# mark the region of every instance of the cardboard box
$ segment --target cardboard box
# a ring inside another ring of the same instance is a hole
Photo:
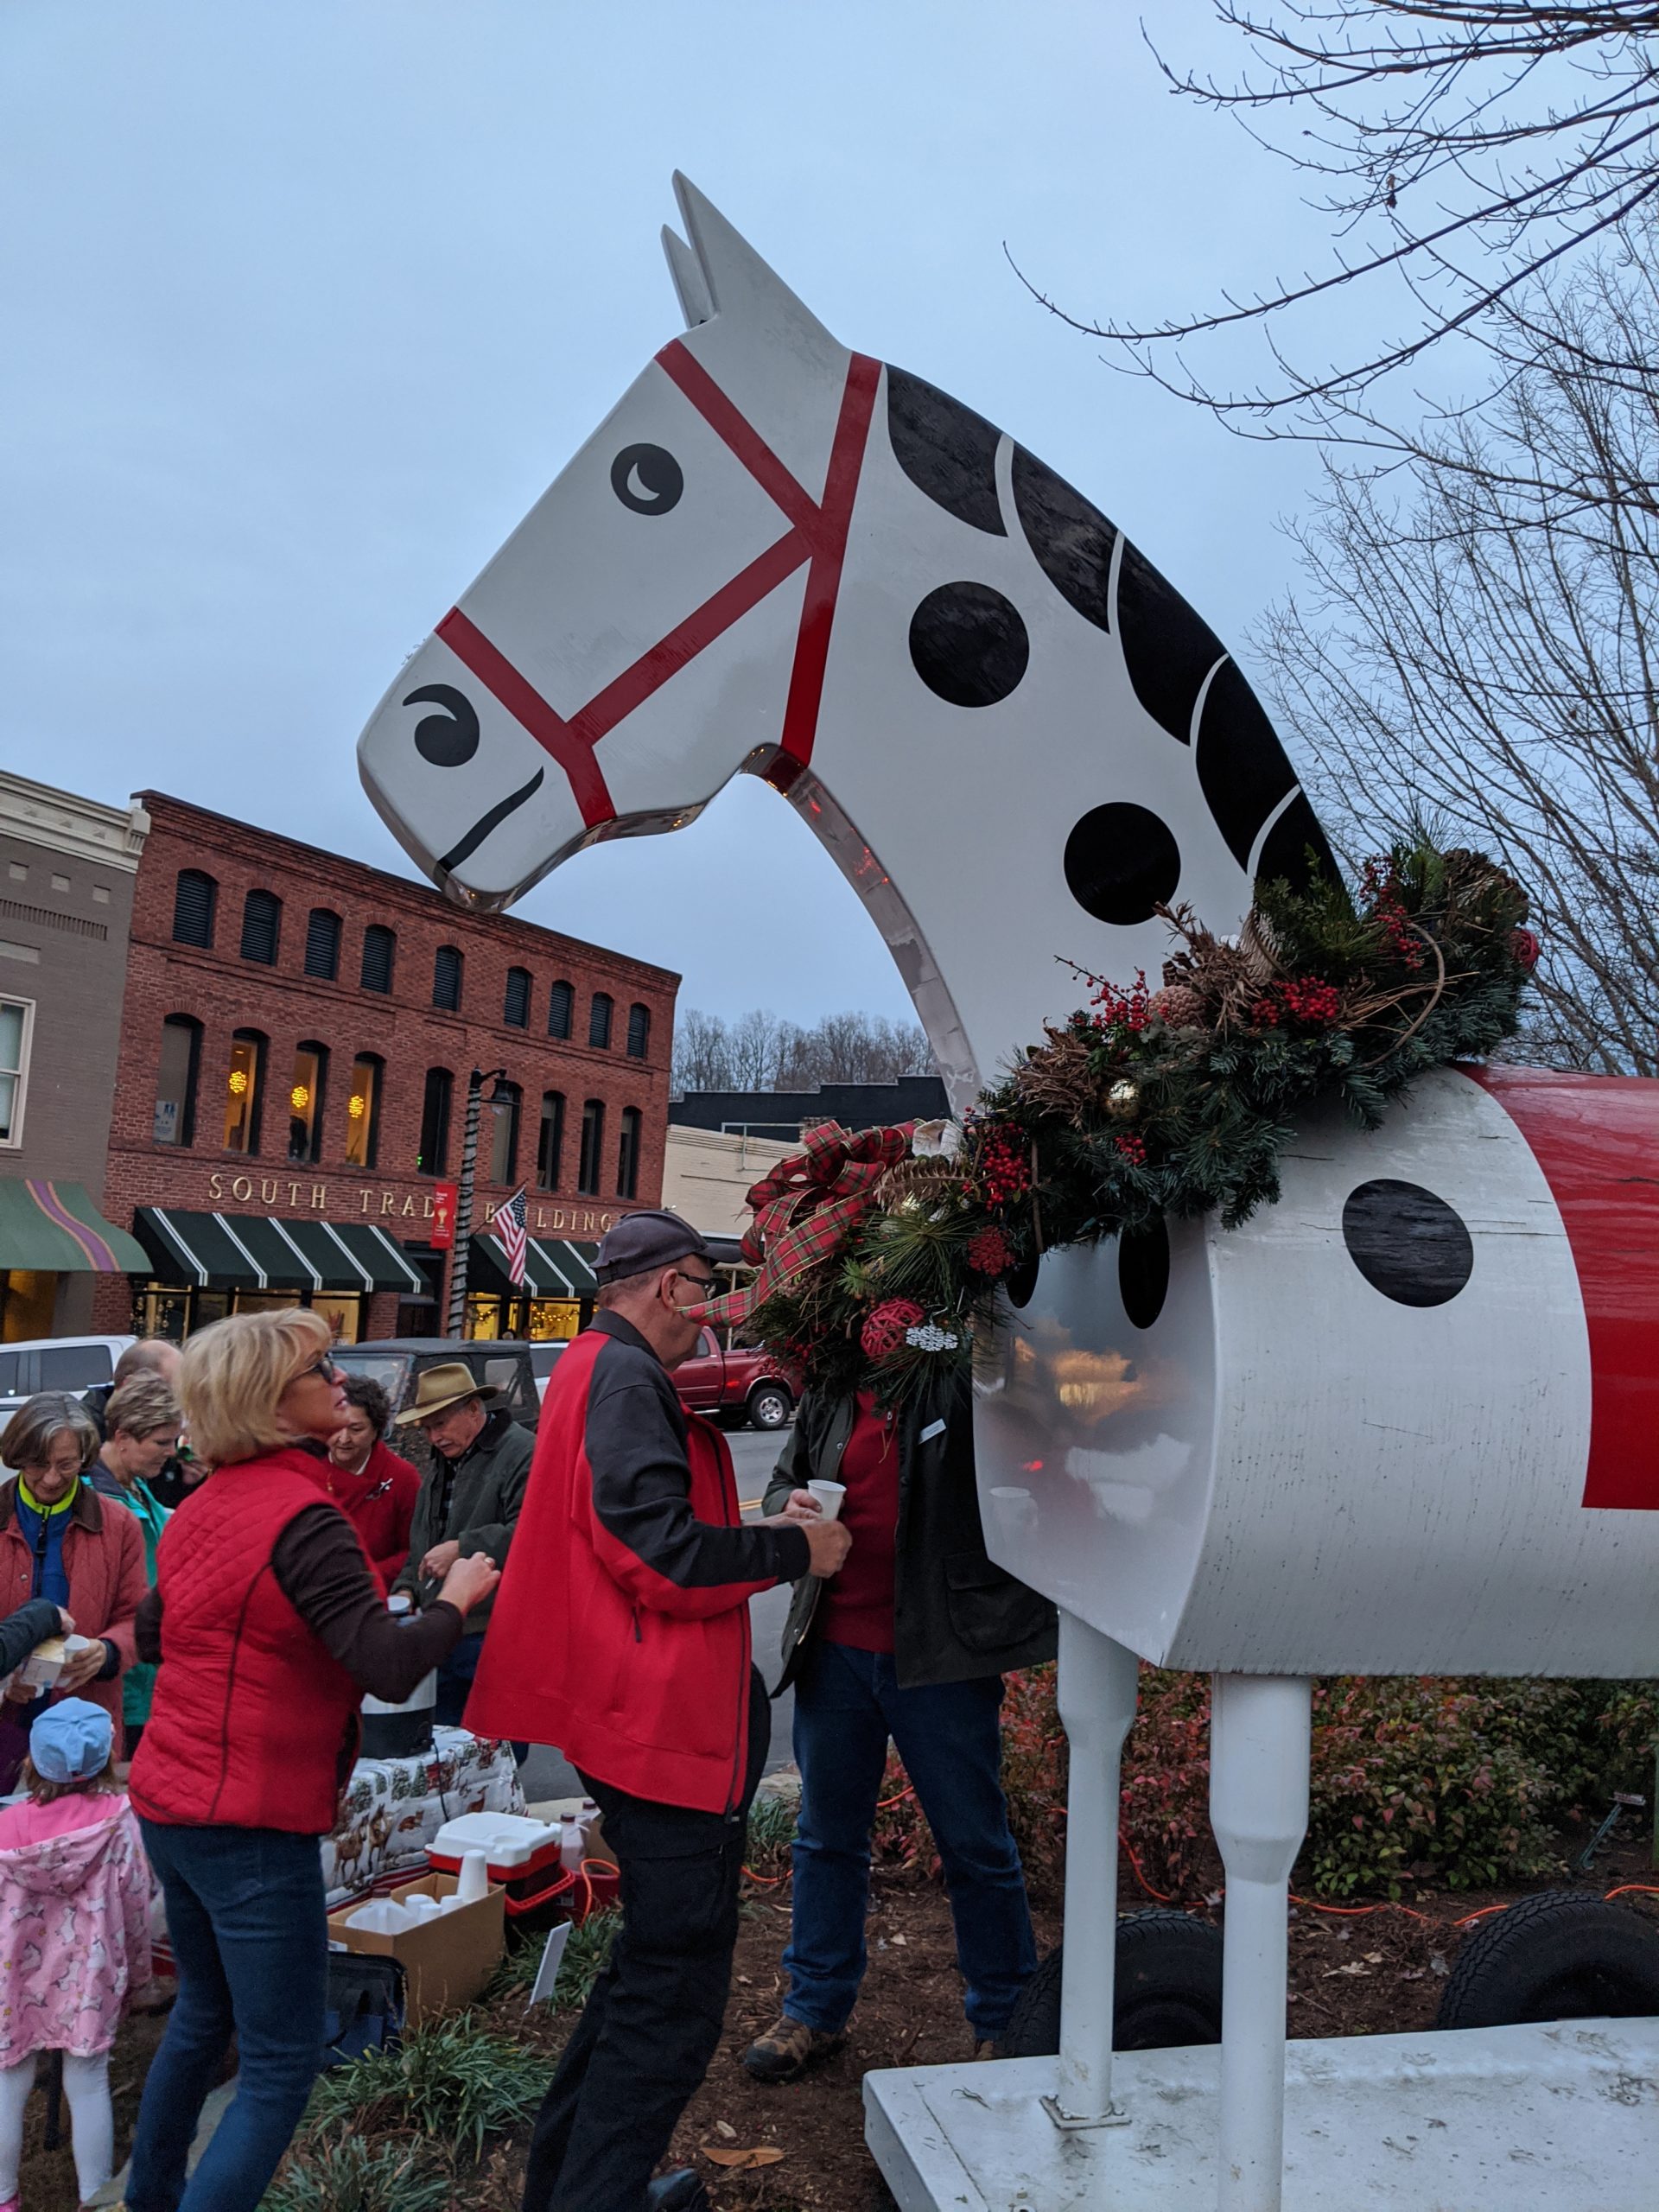
[[[484,1898],[395,1936],[347,1926],[351,1915],[366,1901],[359,1898],[329,1916],[329,1937],[352,1951],[393,1957],[404,1967],[407,1980],[407,2024],[413,2029],[446,2012],[462,2009],[480,1994],[505,1954],[505,1891],[493,1886]],[[416,1894],[439,1897],[453,1895],[457,1886],[454,1876],[437,1872],[403,1885],[388,1894],[396,1902]]]

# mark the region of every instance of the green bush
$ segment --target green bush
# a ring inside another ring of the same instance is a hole
[[[797,1804],[769,1792],[756,1798],[750,1810],[746,1844],[745,1865],[753,1873],[768,1879],[776,1879],[791,1872],[792,1863],[791,1849],[797,1829]]]
[[[617,1908],[601,1908],[572,1926],[555,1985],[553,2005],[557,2011],[580,2010],[585,2004],[600,1974],[607,1964],[621,1916]],[[492,1980],[487,1995],[493,1999],[531,1990],[539,1968],[547,1937],[538,1932],[512,1945]]]
[[[487,2135],[506,2132],[533,2114],[545,2089],[549,2072],[544,2061],[505,2036],[484,2028],[468,2013],[433,2021],[407,2034],[398,2046],[378,2049],[321,2077],[306,2116],[308,2133],[316,2138],[341,2126],[368,2137],[407,2129],[446,2145],[468,2147],[476,2158]]]
[[[316,2143],[292,2154],[262,2201],[262,2212],[444,2212],[452,2199],[449,2179],[429,2164],[416,2145],[393,2143],[373,2146],[351,2135],[337,2141]]]
[[[1560,1828],[1573,1815],[1601,1815],[1616,1790],[1650,1790],[1659,1713],[1653,1685],[1599,1681],[1341,1677],[1314,1685],[1309,1831],[1293,1885],[1320,1896],[1397,1895],[1408,1878],[1463,1889],[1535,1878],[1560,1864]],[[1186,1900],[1220,1877],[1208,1818],[1210,1683],[1206,1675],[1142,1668],[1138,1715],[1125,1747],[1121,1811],[1124,1834],[1153,1889]],[[1004,1713],[1004,1788],[1033,1895],[1058,1897],[1063,1876],[1067,1752],[1056,1708],[1052,1669],[1010,1676]],[[890,1764],[876,1827],[876,1854],[886,1864],[938,1872],[932,1840],[896,1758]]]

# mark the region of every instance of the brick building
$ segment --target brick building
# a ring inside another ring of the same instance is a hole
[[[112,1276],[116,1304],[124,1312],[125,1270],[143,1255],[100,1214],[134,882],[148,823],[140,805],[112,807],[8,772],[0,772],[0,1341],[90,1332],[98,1276]],[[15,1359],[0,1355],[0,1389],[19,1388]]]
[[[469,915],[424,887],[156,793],[143,793],[150,830],[137,875],[105,1210],[146,1247],[154,1269],[136,1288],[136,1326],[179,1336],[223,1313],[302,1300],[328,1312],[343,1338],[441,1332],[445,1255],[431,1247],[435,1184],[458,1175],[470,1073],[485,1075],[474,1226],[526,1181],[533,1299],[512,1299],[493,1236],[475,1234],[470,1253],[469,1333],[568,1334],[575,1328],[593,1242],[621,1211],[659,1203],[677,976],[511,917]],[[124,1283],[102,1288],[99,1326],[129,1325]]]

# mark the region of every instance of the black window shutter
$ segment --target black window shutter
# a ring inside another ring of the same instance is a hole
[[[328,909],[314,909],[309,914],[304,961],[305,975],[333,982],[337,977],[340,933],[340,917]]]
[[[273,893],[264,890],[249,891],[245,906],[239,953],[244,959],[263,964],[275,964],[277,956],[282,903]]]
[[[550,1037],[563,1039],[569,1039],[571,1033],[574,999],[574,988],[569,981],[558,981],[552,985],[550,995],[548,1032]]]
[[[525,1027],[528,1024],[531,998],[531,981],[529,972],[515,966],[507,971],[503,1020],[510,1026]]]
[[[213,945],[217,886],[213,878],[198,870],[181,870],[176,880],[173,938],[177,943],[208,949]]]
[[[645,1005],[636,1003],[630,1009],[627,1031],[626,1051],[628,1056],[640,1059],[647,1058],[650,1031],[650,1013]]]
[[[361,988],[387,995],[391,990],[395,935],[391,930],[383,925],[369,925],[365,933],[361,972]]]
[[[461,993],[462,959],[460,950],[453,946],[442,946],[437,949],[435,959],[433,1005],[440,1009],[455,1011],[460,1009]]]

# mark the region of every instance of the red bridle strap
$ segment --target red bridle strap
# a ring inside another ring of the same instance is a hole
[[[437,625],[437,633],[476,677],[564,770],[587,827],[615,818],[616,811],[596,756],[596,745],[632,711],[805,563],[809,569],[780,740],[790,780],[810,758],[854,501],[880,378],[880,363],[862,355],[851,356],[821,500],[815,501],[681,342],[676,340],[658,356],[660,365],[786,516],[791,526],[783,536],[568,719],[561,715],[458,607]]]

